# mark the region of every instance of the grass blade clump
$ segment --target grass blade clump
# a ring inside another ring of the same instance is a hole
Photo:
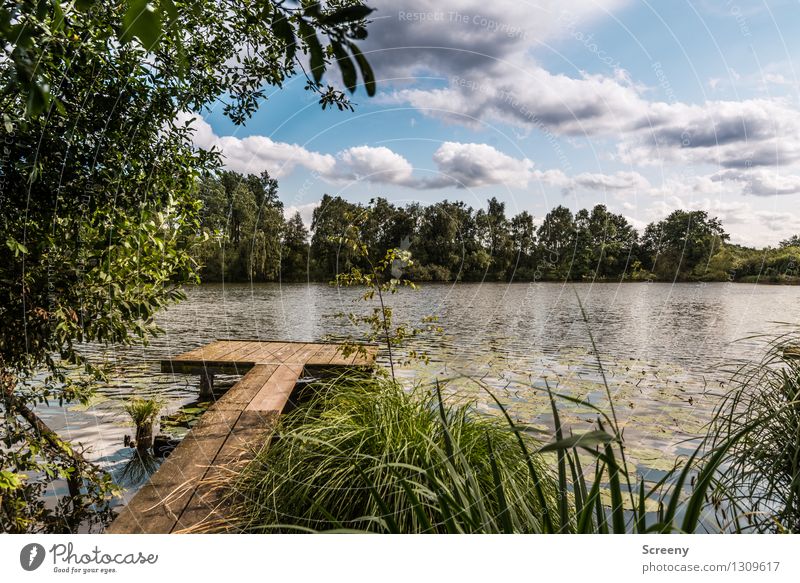
[[[124,408],[132,420],[135,426],[135,441],[137,449],[143,451],[149,450],[153,445],[154,434],[153,434],[155,425],[164,404],[159,400],[154,399],[132,398],[125,404]]]
[[[409,392],[389,379],[350,374],[312,385],[313,395],[310,400],[282,418],[274,442],[258,454],[239,477],[236,486],[238,528],[253,532],[300,529],[326,530],[337,529],[400,533],[493,532],[542,532],[544,521],[539,497],[555,509],[555,480],[538,454],[529,454],[541,446],[529,436],[510,430],[504,419],[480,414],[470,404],[456,404],[441,396],[441,391],[418,388]]]
[[[742,433],[742,437],[727,449],[724,462],[725,470],[716,477],[712,500],[720,525],[727,530],[758,532],[787,532],[800,533],[800,349],[800,333],[789,333],[767,341],[765,356],[760,362],[742,365],[733,375],[732,382],[715,413],[709,432],[709,440],[716,445],[730,439],[731,434]]]

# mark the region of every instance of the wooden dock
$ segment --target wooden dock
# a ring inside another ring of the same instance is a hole
[[[162,372],[201,374],[203,392],[210,393],[215,373],[244,374],[243,378],[214,403],[145,485],[140,489],[106,531],[118,534],[143,533],[169,533],[228,530],[220,491],[211,485],[245,463],[268,439],[277,418],[291,401],[293,390],[306,367],[370,367],[374,365],[377,347],[365,346],[366,354],[343,355],[341,344],[219,340],[210,344],[161,362]]]

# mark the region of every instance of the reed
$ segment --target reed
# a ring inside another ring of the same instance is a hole
[[[139,398],[132,398],[125,404],[124,408],[126,412],[131,418],[135,426],[135,444],[137,449],[141,451],[146,451],[152,448],[154,436],[154,427],[164,403],[159,400]]]
[[[542,518],[555,503],[555,479],[542,457],[532,453],[541,445],[526,433],[509,431],[504,420],[477,413],[470,404],[455,404],[442,397],[439,386],[407,392],[391,379],[350,374],[312,385],[314,396],[307,403],[283,417],[275,440],[248,465],[234,486],[238,502],[238,528],[249,532],[305,530],[353,530],[390,533],[513,532],[539,532],[545,529]]]
[[[760,339],[765,345],[763,358],[758,362],[744,364],[735,371],[728,389],[716,410],[708,435],[709,443],[716,444],[729,440],[731,436],[746,430],[742,438],[731,447],[725,461],[725,471],[717,477],[711,501],[721,528],[726,530],[758,532],[800,532],[800,351],[800,334],[793,332],[775,337]]]

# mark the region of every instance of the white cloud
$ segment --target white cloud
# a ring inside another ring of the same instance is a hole
[[[406,158],[385,147],[372,147],[364,145],[347,149],[336,156],[340,166],[337,170],[336,174],[343,179],[354,180],[364,180],[375,183],[388,183],[402,185],[413,185],[414,181],[412,165]]]
[[[650,189],[650,182],[639,173],[631,171],[620,171],[612,174],[596,173],[581,173],[573,177],[567,176],[562,170],[552,170],[540,171],[533,172],[535,179],[555,187],[561,188],[563,193],[567,193],[579,189],[598,191],[616,191],[620,192]]]
[[[310,230],[314,211],[321,204],[321,200],[301,205],[292,205],[284,207],[284,216],[287,220],[293,217],[296,212],[299,212],[302,220],[306,228]]]
[[[375,147],[364,145],[345,149],[335,156],[312,151],[298,145],[276,142],[264,136],[250,136],[242,139],[231,136],[217,136],[206,121],[195,118],[193,124],[196,129],[194,140],[195,145],[202,148],[216,147],[221,151],[225,167],[243,173],[258,173],[266,169],[273,177],[280,178],[288,175],[296,168],[302,166],[316,173],[321,179],[335,183],[346,181],[363,181],[380,184],[391,184],[420,189],[427,189],[451,186],[466,188],[491,185],[526,186],[531,176],[533,164],[530,160],[513,158],[486,144],[445,142],[432,155],[439,174],[434,178],[415,177],[413,165],[403,156],[384,146]]]
[[[771,169],[755,169],[751,170],[728,170],[712,175],[711,180],[719,182],[733,182],[741,185],[743,193],[758,196],[787,195],[800,193],[800,175],[782,175]]]
[[[298,165],[322,175],[330,174],[334,169],[336,161],[332,155],[311,151],[300,145],[277,142],[265,136],[250,136],[243,138],[232,136],[217,136],[211,127],[205,120],[195,117],[192,127],[196,129],[193,140],[195,145],[204,149],[217,148],[222,152],[224,164],[229,169],[244,173],[259,173],[266,170],[275,178],[281,178],[290,174]],[[192,116],[186,115],[183,119],[188,119]]]
[[[412,106],[424,115],[473,128],[497,123],[564,136],[602,137],[617,141],[617,160],[630,165],[675,165],[696,164],[735,168],[800,165],[800,112],[791,100],[778,98],[708,101],[697,104],[648,100],[649,89],[633,82],[620,66],[601,74],[575,70],[567,74],[549,72],[532,58],[529,50],[534,43],[557,37],[587,44],[586,19],[609,13],[624,2],[577,2],[531,4],[488,3],[477,0],[430,5],[422,0],[404,0],[401,11],[387,0],[379,3],[367,46],[378,70],[386,76],[384,100]],[[769,70],[760,76],[759,84],[782,85],[788,82],[780,71]],[[441,79],[440,86],[420,88],[412,85],[416,75]],[[741,78],[737,72],[729,69],[727,80],[713,78],[708,81],[714,89]]]
[[[427,90],[417,89],[399,89],[390,96],[396,101],[410,105],[430,117],[436,117],[474,127],[484,123],[499,121],[521,127],[545,129],[567,135],[593,135],[626,131],[634,128],[636,120],[646,116],[647,103],[640,98],[637,89],[619,80],[599,75],[583,75],[576,78],[561,74],[553,74],[528,61],[519,69],[504,63],[495,64],[475,76],[454,76],[449,78],[447,87]]]
[[[437,166],[440,176],[426,184],[433,188],[448,185],[454,185],[461,188],[476,187],[496,184],[515,187],[526,187],[532,176],[533,162],[526,158],[519,159],[506,155],[488,144],[444,142],[433,155],[433,159]]]
[[[589,20],[627,4],[630,0],[561,0],[557,2],[487,2],[483,0],[441,0],[433,4],[428,0],[404,0],[400,3],[393,0],[376,0],[369,4],[377,9],[369,28],[369,37],[362,47],[380,77],[397,81],[428,71],[458,74],[485,69],[486,65],[498,60],[510,60],[528,50],[532,42],[567,36],[569,27],[583,27]]]
[[[645,189],[650,187],[649,182],[640,173],[629,171],[621,171],[614,174],[586,173],[581,173],[574,178],[575,184],[591,190],[620,190]]]

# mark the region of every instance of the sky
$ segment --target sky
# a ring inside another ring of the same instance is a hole
[[[220,148],[227,168],[246,173],[267,170],[280,184],[279,194],[288,212],[300,211],[306,223],[324,193],[362,203],[380,195],[397,204],[460,199],[479,209],[493,196],[504,202],[509,216],[526,209],[539,220],[554,206],[563,205],[575,210],[601,204],[627,217],[638,229],[678,208],[705,210],[721,219],[734,244],[769,246],[800,232],[800,35],[796,35],[800,4],[787,0],[561,0],[557,1],[487,0],[374,0],[367,3],[375,8],[362,49],[373,66],[378,83],[378,94],[370,99],[361,87],[352,97],[356,112],[322,111],[301,77],[272,92],[246,126],[233,126],[219,107],[197,114],[195,144]],[[327,82],[340,83],[334,73]]]

